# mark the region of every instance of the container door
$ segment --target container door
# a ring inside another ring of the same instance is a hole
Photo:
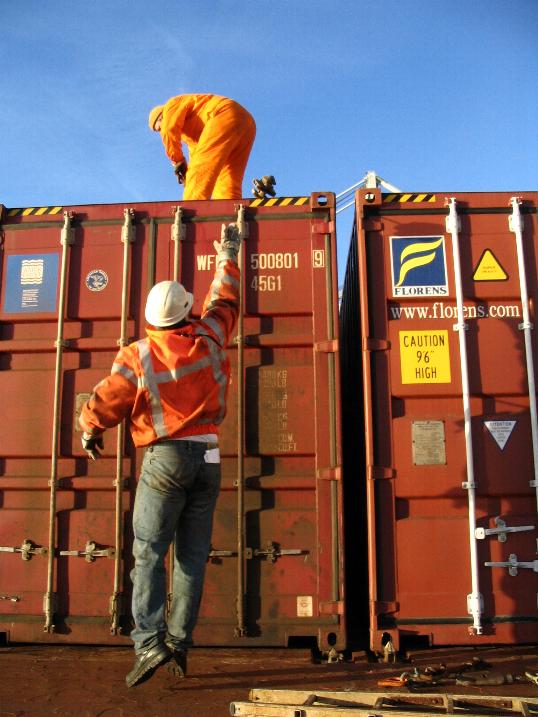
[[[214,522],[214,534],[199,625],[194,636],[197,644],[237,645],[241,644],[284,645],[295,638],[314,637],[322,649],[342,648],[345,643],[337,339],[336,256],[333,195],[316,194],[309,197],[254,200],[239,213],[233,201],[147,204],[6,210],[3,220],[0,381],[7,414],[0,430],[2,495],[0,530],[0,629],[13,641],[58,641],[88,643],[127,643],[130,626],[131,513],[143,451],[135,451],[125,426],[106,432],[102,459],[91,462],[81,449],[77,415],[93,387],[109,370],[119,347],[144,335],[143,306],[154,282],[177,277],[196,298],[192,314],[198,316],[215,271],[214,241],[220,238],[222,222],[242,221],[242,321],[229,352],[233,369],[227,415],[221,433],[223,484]]]
[[[140,294],[138,287],[143,236],[132,224],[132,213],[122,208],[56,208],[7,212],[3,225],[0,389],[6,410],[0,430],[2,453],[2,519],[0,523],[0,564],[3,599],[0,603],[2,626],[10,639],[20,641],[106,642],[119,633],[125,610],[123,579],[123,533],[130,501],[128,477],[135,472],[134,457],[125,451],[122,437],[118,448],[118,430],[107,432],[102,460],[89,462],[81,447],[77,418],[80,406],[96,383],[109,371],[120,342],[136,335]]]
[[[238,326],[236,339],[228,350],[233,369],[226,416],[220,435],[223,482],[215,516],[212,547],[207,568],[205,590],[195,639],[197,644],[250,645],[285,645],[296,638],[313,637],[322,649],[341,648],[345,643],[343,611],[343,562],[340,465],[340,425],[338,413],[337,318],[333,195],[315,195],[307,197],[251,202],[242,216],[244,237],[241,260],[243,271],[242,323]],[[182,237],[179,257],[175,257],[164,242],[157,241],[156,280],[170,278],[176,266],[182,282],[195,296],[193,314],[198,316],[215,270],[214,241],[220,238],[222,223],[238,220],[237,207],[231,202],[183,204],[179,233]]]
[[[536,194],[525,194],[515,202],[510,194],[392,195],[366,191],[358,193],[358,251],[360,268],[365,405],[370,564],[370,623],[372,648],[379,650],[389,639],[396,646],[403,637],[419,637],[433,644],[480,644],[486,642],[526,642],[535,639],[537,627],[536,603],[538,587],[536,552],[538,530],[535,453],[533,419],[536,392],[529,378],[535,370],[537,341],[525,317],[521,274],[526,273],[531,314],[536,293]],[[521,217],[524,244],[519,252],[512,217],[516,203]]]

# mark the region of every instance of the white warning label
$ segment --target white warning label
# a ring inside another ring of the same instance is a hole
[[[501,450],[503,450],[517,421],[507,420],[484,421],[486,427],[489,431]]]
[[[297,596],[297,617],[313,617],[313,598],[310,594],[305,596]]]

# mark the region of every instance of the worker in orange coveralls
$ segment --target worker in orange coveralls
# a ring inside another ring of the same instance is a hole
[[[256,132],[255,122],[249,112],[236,102],[221,96],[209,94],[190,94],[173,97],[165,104],[152,109],[149,116],[149,128],[160,133],[166,153],[174,164],[174,170],[180,184],[185,184],[183,200],[238,199],[242,198],[242,181]],[[187,144],[189,151],[189,161],[188,166],[182,150],[182,141]]]
[[[216,272],[198,320],[188,318],[194,297],[178,281],[161,281],[148,294],[145,311],[147,337],[120,349],[113,364],[111,374],[98,384],[81,410],[82,446],[92,459],[98,458],[104,431],[129,417],[132,437],[136,446],[146,448],[137,489],[133,515],[134,555],[132,611],[135,626],[131,633],[136,655],[134,666],[125,679],[129,688],[148,678],[161,664],[168,663],[168,670],[180,677],[185,677],[187,649],[192,645],[192,634],[197,620],[211,538],[213,515],[220,488],[221,474],[217,432],[225,414],[231,366],[225,352],[238,316],[240,271],[237,262],[240,240],[237,225],[223,226],[221,241],[214,242],[217,253]],[[167,594],[165,556],[174,541],[173,599],[167,620],[165,614]]]

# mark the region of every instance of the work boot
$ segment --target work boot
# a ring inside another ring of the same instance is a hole
[[[166,644],[171,654],[171,658],[167,665],[168,672],[178,678],[185,678],[187,675],[187,652],[184,650],[178,649],[174,647],[173,643],[167,641]]]
[[[276,193],[273,186],[277,183],[273,175],[268,175],[258,179],[254,179],[253,182],[254,187],[252,191],[253,195],[258,198],[262,199],[267,197],[267,195],[274,197]]]
[[[157,667],[167,661],[171,659],[171,652],[165,644],[159,643],[137,656],[133,668],[126,677],[126,682],[128,687],[134,686],[142,681],[150,678],[155,671]]]

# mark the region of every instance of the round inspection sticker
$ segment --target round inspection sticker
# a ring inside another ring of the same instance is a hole
[[[91,291],[97,292],[101,291],[107,287],[108,281],[108,277],[107,273],[103,270],[99,269],[95,269],[88,273],[85,280],[87,288]]]

